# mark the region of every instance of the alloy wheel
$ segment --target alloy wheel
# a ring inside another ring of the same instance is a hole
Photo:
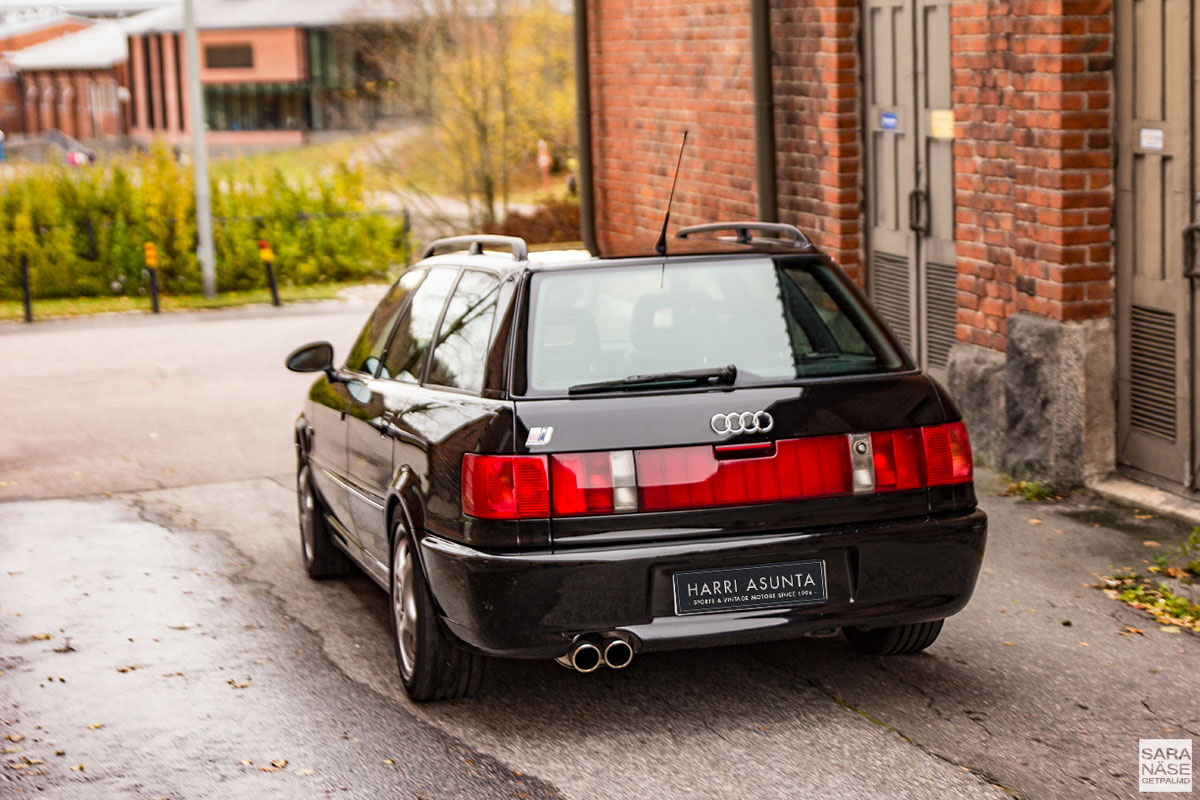
[[[408,538],[401,535],[395,547],[392,566],[392,609],[394,630],[397,641],[403,677],[407,680],[412,676],[416,659],[416,640],[418,624],[418,615],[413,576],[414,565]]]
[[[298,486],[299,520],[302,538],[303,552],[306,564],[312,564],[314,557],[315,501],[312,490],[309,469],[306,465],[298,475]]]

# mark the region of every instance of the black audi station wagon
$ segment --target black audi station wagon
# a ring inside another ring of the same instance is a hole
[[[524,240],[486,235],[438,240],[386,293],[339,369],[329,343],[309,344],[287,357],[290,370],[320,372],[295,427],[303,563],[314,579],[343,574],[352,562],[388,591],[397,659],[405,689],[417,701],[464,696],[478,687],[485,657],[552,658],[580,672],[627,667],[640,652],[841,633],[851,646],[871,654],[913,653],[933,644],[946,618],[963,608],[974,589],[986,540],[986,517],[976,506],[970,445],[961,415],[941,385],[916,367],[842,270],[791,226],[737,223],[682,229],[662,257],[653,248],[600,258],[581,251],[529,252]]]

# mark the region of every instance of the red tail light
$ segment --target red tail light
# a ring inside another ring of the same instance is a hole
[[[879,492],[886,491],[899,491],[923,488],[923,455],[919,428],[879,432],[871,434],[871,441],[875,473],[875,490]]]
[[[465,515],[487,519],[545,518],[733,506],[848,495],[854,492],[850,452],[854,436],[834,435],[762,443],[528,456],[464,455],[462,466],[462,504]],[[903,491],[970,482],[973,476],[971,450],[964,423],[955,423],[872,433],[870,437],[875,492]]]
[[[965,425],[961,422],[921,428],[924,443],[926,474],[926,485],[935,486],[961,483],[971,480],[973,473],[972,455]]]
[[[554,516],[566,516],[614,513],[613,479],[610,455],[607,451],[586,453],[554,455],[550,460],[553,491],[552,500]]]
[[[462,465],[462,496],[463,512],[470,516],[489,519],[548,518],[550,514],[549,480],[546,456],[492,456],[465,454]]]
[[[636,451],[636,459],[641,511],[652,511],[775,502],[847,494],[851,491],[849,450],[844,435],[777,441],[774,453],[765,457],[718,461],[713,447],[705,446]]]

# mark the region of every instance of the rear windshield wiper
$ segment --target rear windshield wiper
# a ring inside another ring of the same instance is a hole
[[[569,388],[568,393],[572,395],[602,392],[616,390],[650,388],[663,384],[695,383],[700,384],[718,383],[723,384],[734,384],[738,372],[735,365],[729,365],[724,367],[712,369],[702,369],[629,376],[621,379],[576,385]]]

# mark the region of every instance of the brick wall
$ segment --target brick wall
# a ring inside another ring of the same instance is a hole
[[[1024,311],[1062,321],[1107,317],[1112,313],[1113,259],[1110,241],[1113,203],[1111,134],[1113,75],[1112,9],[1110,0],[992,0],[988,2],[955,2],[952,7],[957,210],[958,300],[958,339],[1004,351],[1008,315]]]
[[[601,249],[621,241],[653,242],[661,225],[683,130],[690,132],[672,212],[672,227],[719,220],[754,218],[756,214],[752,78],[749,5],[745,2],[692,2],[688,0],[607,0],[589,3],[589,53],[591,69],[597,236]]]
[[[780,221],[798,225],[861,282],[861,207],[862,201],[860,115],[858,72],[860,65],[858,36],[859,4],[854,0],[817,0],[808,4],[790,0],[775,0],[772,5],[772,30],[776,116],[777,163]]]

